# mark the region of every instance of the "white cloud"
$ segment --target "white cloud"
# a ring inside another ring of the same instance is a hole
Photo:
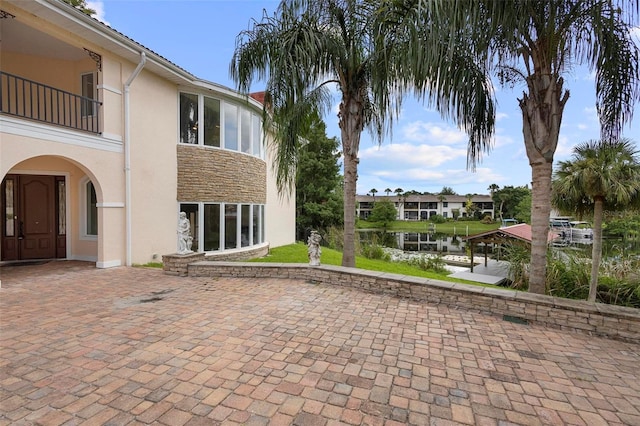
[[[457,128],[429,122],[415,121],[404,126],[401,130],[404,139],[415,142],[426,143],[430,142],[450,144],[455,144],[466,141],[467,137],[465,133]]]
[[[558,143],[554,157],[555,160],[564,160],[571,156],[573,148],[576,144],[575,141],[570,141],[568,137],[564,136],[560,136],[558,142]]]
[[[505,113],[501,112],[497,113],[496,114],[496,122],[498,122],[504,119],[509,117],[509,115]]]
[[[102,0],[87,0],[86,3],[87,7],[96,11],[96,13],[93,17],[107,25],[110,25],[108,21],[106,21],[105,16],[105,11],[104,4]]]
[[[368,163],[373,162],[381,162],[387,167],[397,167],[401,169],[408,166],[417,165],[428,167],[438,166],[444,163],[455,159],[466,158],[467,153],[466,148],[454,148],[444,145],[414,145],[407,143],[394,143],[392,144],[386,144],[379,147],[371,147],[360,151],[360,158]]]

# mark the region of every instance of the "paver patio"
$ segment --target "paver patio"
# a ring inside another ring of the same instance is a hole
[[[158,270],[139,268],[96,269],[89,263],[71,261],[0,268],[0,424],[88,425],[127,425],[144,424],[189,425],[243,424],[250,425],[402,425],[506,424],[640,425],[640,345],[529,325],[511,323],[494,316],[330,286],[285,279],[251,280],[171,277]]]

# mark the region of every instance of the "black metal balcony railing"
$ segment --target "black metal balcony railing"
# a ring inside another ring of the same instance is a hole
[[[97,134],[101,133],[99,118],[99,109],[102,103],[93,99],[75,94],[4,72],[0,72],[0,112],[19,117]]]

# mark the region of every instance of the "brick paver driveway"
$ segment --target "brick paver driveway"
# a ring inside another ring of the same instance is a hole
[[[138,268],[97,269],[83,262],[52,262],[40,266],[1,267],[0,424],[32,424],[55,425],[92,424],[128,425],[153,423],[170,425],[199,424],[399,425],[500,424],[640,425],[640,345],[507,322],[498,317],[341,288],[290,280],[191,279],[166,276],[161,271]]]

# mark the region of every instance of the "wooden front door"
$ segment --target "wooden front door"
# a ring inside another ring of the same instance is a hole
[[[2,232],[2,260],[13,260],[46,259],[66,256],[66,246],[61,250],[58,246],[66,241],[64,219],[59,217],[59,212],[64,210],[64,206],[60,210],[60,203],[65,203],[64,196],[60,196],[60,191],[64,191],[64,177],[32,175],[8,175],[4,180],[2,186],[2,209],[4,213],[4,222]]]

